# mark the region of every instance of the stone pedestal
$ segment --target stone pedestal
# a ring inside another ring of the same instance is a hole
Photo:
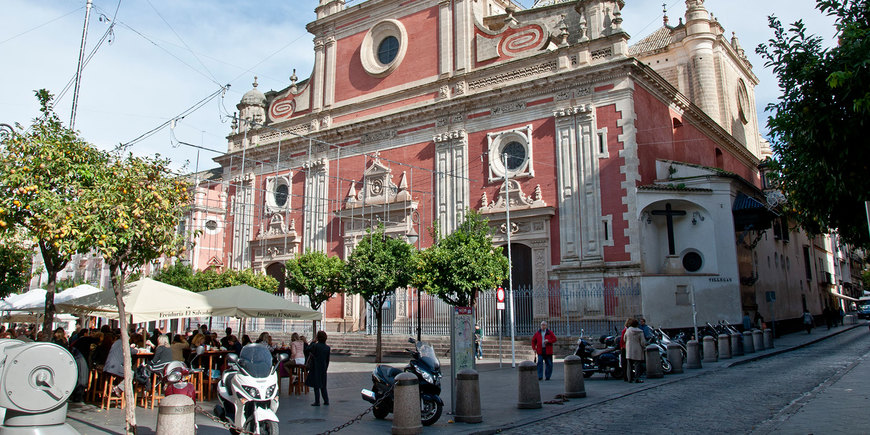
[[[159,435],[194,435],[196,431],[195,425],[194,402],[189,396],[181,394],[174,394],[165,397],[160,401],[157,419],[156,433]],[[126,406],[135,406],[135,404],[128,404]]]
[[[718,343],[719,359],[731,359],[731,340],[730,335],[726,334],[720,334],[718,337]]]
[[[765,349],[763,338],[763,334],[761,330],[756,330],[752,331],[753,341],[753,345],[757,352]]]
[[[752,332],[748,331],[744,331],[742,335],[743,349],[745,354],[750,354],[755,352],[755,348],[754,346]]]
[[[703,339],[703,356],[704,354],[703,362],[709,363],[718,361],[717,352],[717,345],[715,339],[711,336],[705,336]]]
[[[738,333],[730,333],[731,350],[732,356],[743,356],[743,349],[741,344],[741,340],[742,336]]]
[[[678,373],[683,373],[683,359],[682,350],[679,344],[673,343],[669,343],[667,346],[667,353],[668,359],[671,365],[672,369],[671,373],[677,374]]]
[[[687,342],[687,354],[686,369],[698,369],[702,368],[701,358],[700,353],[700,348],[699,344],[697,340],[691,340]]]
[[[579,398],[586,397],[582,359],[574,355],[569,355],[564,359],[565,385],[564,395],[569,398]]]
[[[660,351],[658,346],[650,345],[645,348],[646,377],[649,379],[661,378],[664,376]]]
[[[479,380],[479,375],[475,370],[469,369],[464,369],[457,373],[456,384],[456,406],[454,419],[456,422],[473,423],[481,423],[482,421]]]
[[[676,255],[669,255],[665,257],[665,261],[663,265],[663,274],[681,274],[685,273],[685,269],[683,268],[680,256]]]
[[[520,409],[536,409],[542,407],[541,396],[539,382],[537,378],[537,367],[535,363],[531,361],[523,361],[518,366],[518,398],[517,407]]]
[[[401,373],[395,377],[392,434],[397,435],[413,435],[422,433],[421,408],[418,380],[416,375],[409,373]]]
[[[764,329],[763,334],[763,340],[765,349],[770,349],[774,347],[774,343],[773,334],[771,329]]]

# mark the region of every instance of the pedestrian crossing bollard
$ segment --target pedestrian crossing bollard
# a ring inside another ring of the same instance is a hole
[[[773,341],[773,335],[771,329],[764,329],[763,333],[763,337],[764,345],[765,349],[770,349],[774,347]]]
[[[673,343],[669,343],[667,346],[667,355],[668,359],[671,364],[672,369],[671,373],[683,373],[683,359],[682,350],[679,344]]]
[[[655,345],[650,345],[645,348],[646,375],[647,379],[662,378],[664,374],[663,372],[661,356],[659,347]]]
[[[191,435],[195,434],[195,403],[189,396],[181,394],[173,394],[161,399],[158,411],[156,433],[159,435]],[[135,404],[128,404],[126,406],[135,406]]]
[[[472,423],[481,423],[482,421],[479,380],[479,374],[475,370],[469,369],[464,369],[457,373],[456,386],[456,407],[454,420],[457,422]]]
[[[720,359],[729,359],[732,357],[731,352],[731,344],[730,335],[726,334],[720,334],[718,337],[718,350]]]
[[[395,377],[394,396],[394,406],[392,430],[392,434],[397,435],[410,435],[422,433],[421,408],[418,380],[416,375],[409,373],[401,373]]]
[[[581,398],[586,397],[582,359],[575,355],[569,355],[564,360],[565,384],[565,388],[564,395],[569,398]]]
[[[747,354],[754,353],[755,351],[752,332],[748,331],[744,331],[742,335],[743,335],[742,340],[744,353]]]
[[[687,354],[686,369],[698,369],[702,368],[700,352],[700,348],[699,344],[697,340],[690,340],[687,344]]]
[[[523,361],[518,366],[518,399],[517,408],[522,409],[536,409],[542,407],[539,382],[537,378],[537,365],[531,361]]]
[[[752,331],[753,341],[753,345],[756,351],[760,351],[765,349],[763,338],[763,334],[761,330],[756,330]]]
[[[741,343],[742,335],[738,333],[730,333],[731,351],[733,357],[744,355],[743,354],[743,349]]]
[[[703,339],[703,351],[704,357],[703,362],[709,363],[719,361],[716,354],[717,348],[715,340],[712,336],[705,336]]]

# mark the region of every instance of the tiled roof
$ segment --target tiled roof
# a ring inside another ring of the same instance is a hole
[[[672,32],[673,28],[669,26],[662,26],[651,34],[629,48],[629,54],[633,56],[644,53],[652,52],[666,47],[673,42]]]

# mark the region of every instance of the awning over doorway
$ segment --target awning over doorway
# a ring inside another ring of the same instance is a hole
[[[772,228],[772,220],[779,215],[770,210],[761,202],[739,191],[733,203],[732,212],[736,231],[755,230],[762,230]]]

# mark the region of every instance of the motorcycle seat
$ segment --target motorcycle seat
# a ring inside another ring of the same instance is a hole
[[[602,354],[611,352],[615,349],[607,347],[609,348],[599,349],[597,349],[593,351],[592,350],[591,357],[596,357]]]
[[[398,374],[402,373],[402,370],[391,366],[386,365],[382,365],[377,367],[378,372],[380,377],[381,377],[391,384],[394,383],[394,379]]]

